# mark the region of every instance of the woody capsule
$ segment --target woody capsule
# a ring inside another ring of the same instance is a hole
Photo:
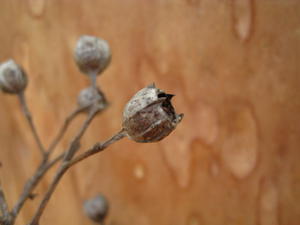
[[[167,136],[175,129],[177,125],[183,118],[183,114],[176,114],[174,107],[172,105],[171,100],[174,95],[165,93],[165,92],[159,89],[153,84],[152,84],[137,92],[130,100],[126,105],[123,112],[123,128],[129,138],[137,142],[147,143],[152,142],[156,142],[161,140]]]

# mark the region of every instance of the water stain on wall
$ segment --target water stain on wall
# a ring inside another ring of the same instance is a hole
[[[254,0],[232,0],[232,14],[233,28],[234,32],[238,39],[244,42],[245,41],[249,40],[253,31],[254,15]]]
[[[28,11],[31,16],[35,18],[39,18],[39,17],[43,16],[43,15],[45,11],[46,4],[46,0],[27,0]]]
[[[275,183],[270,179],[266,178],[262,180],[260,188],[259,198],[258,205],[259,203],[258,210],[259,210],[258,215],[258,224],[261,225],[279,225],[279,196],[278,189]]]
[[[170,171],[175,179],[177,184],[182,188],[186,188],[189,184],[191,179],[191,173],[192,151],[191,145],[194,140],[199,140],[205,145],[212,145],[217,138],[219,130],[218,117],[216,110],[210,105],[202,102],[198,102],[189,112],[190,112],[184,119],[180,125],[180,129],[176,129],[176,133],[172,134],[176,137],[173,138],[165,139],[164,142],[160,143],[163,149],[163,157]],[[198,149],[201,151],[201,148]]]
[[[223,137],[221,155],[223,161],[226,166],[233,175],[237,178],[242,179],[250,175],[256,166],[258,157],[258,132],[257,123],[252,108],[248,103],[236,101],[232,101],[227,104],[227,109],[222,118]]]

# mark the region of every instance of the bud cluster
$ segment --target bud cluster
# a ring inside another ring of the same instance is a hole
[[[101,74],[105,70],[109,64],[111,60],[111,52],[108,44],[105,40],[92,36],[84,35],[79,38],[77,42],[74,53],[74,58],[77,65],[81,72],[89,76],[91,82],[91,86],[84,89],[79,93],[77,100],[79,107],[86,108],[87,111],[94,109],[101,111],[106,108],[108,104],[104,94],[96,84],[96,76]]]
[[[74,59],[80,71],[90,77],[90,85],[81,90],[77,98],[78,107],[70,116],[66,118],[65,122],[59,133],[48,149],[44,148],[33,122],[32,116],[29,110],[26,102],[24,92],[28,83],[28,79],[26,74],[22,67],[13,60],[8,60],[0,65],[0,89],[5,93],[19,95],[19,99],[25,116],[29,122],[30,128],[42,154],[43,158],[41,165],[29,182],[25,187],[29,190],[28,194],[22,195],[19,202],[16,207],[9,213],[6,202],[3,207],[4,196],[2,191],[2,197],[0,200],[0,209],[2,215],[8,214],[12,219],[0,216],[0,224],[13,224],[16,217],[26,199],[30,198],[31,192],[35,187],[44,175],[54,164],[60,160],[62,161],[61,165],[58,169],[48,190],[45,194],[32,220],[29,225],[38,224],[44,209],[63,174],[72,166],[86,158],[103,150],[112,144],[126,136],[135,142],[146,143],[157,142],[168,136],[173,131],[183,118],[183,114],[177,114],[171,102],[174,95],[169,94],[158,88],[153,84],[146,87],[137,92],[129,101],[124,108],[122,128],[118,133],[106,141],[95,144],[92,148],[87,150],[79,155],[75,155],[80,145],[80,141],[86,129],[96,114],[105,109],[108,105],[106,98],[100,88],[96,84],[96,79],[108,66],[111,60],[111,53],[109,45],[106,41],[96,37],[84,35],[79,38],[74,53]],[[68,149],[56,158],[51,161],[49,155],[62,138],[71,120],[81,111],[89,113],[89,115],[77,134],[70,144]],[[102,225],[107,215],[109,208],[108,202],[103,195],[99,195],[84,202],[84,211],[89,218]]]

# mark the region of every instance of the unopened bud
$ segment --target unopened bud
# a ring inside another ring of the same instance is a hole
[[[99,195],[97,196],[86,201],[85,201],[83,206],[85,214],[86,214],[88,218],[89,218],[95,222],[100,223],[102,223],[106,216],[107,216],[109,208],[109,205],[107,200],[103,195]]]
[[[17,64],[16,64],[14,60],[8,60],[0,65],[0,89],[4,92],[12,94],[16,94],[20,93],[25,90],[28,80],[27,82],[27,77],[23,69]]]
[[[109,45],[105,40],[96,37],[84,35],[79,38],[79,39],[76,46],[74,55],[75,59],[76,62],[80,70],[84,73],[89,75],[93,75],[100,74],[109,64],[111,60],[111,53]]]
[[[131,139],[137,142],[156,142],[161,140],[170,134],[176,127],[178,123],[182,120],[183,114],[177,115],[171,103],[171,98],[175,95],[167,94],[161,90],[155,87],[154,84],[142,89],[136,93],[126,105],[123,114],[123,128]]]
[[[106,99],[104,95],[98,87],[91,86],[89,87],[84,89],[80,91],[77,101],[80,108],[85,108],[89,111],[91,109],[95,107],[100,111],[106,108],[108,104]]]

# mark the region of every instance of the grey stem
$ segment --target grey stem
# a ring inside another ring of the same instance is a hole
[[[28,108],[26,100],[24,93],[25,92],[20,92],[22,93],[18,94],[19,99],[22,109],[23,113],[25,116],[29,124],[31,131],[38,146],[40,151],[44,158],[48,157],[47,156],[47,154],[43,145],[40,139],[33,121],[32,116]]]
[[[67,161],[71,159],[75,154],[79,148],[80,142],[81,139],[88,127],[96,115],[99,111],[96,107],[95,109],[91,111],[88,115],[88,116],[84,122],[82,126],[75,137],[73,139],[71,142],[69,147],[65,154],[64,161]]]
[[[79,147],[79,142],[84,133],[94,117],[96,116],[97,110],[95,110],[91,112],[76,136],[71,143],[68,150],[64,152],[48,163],[49,149],[47,155],[47,156],[41,163],[32,177],[27,182],[24,187],[23,191],[17,203],[12,212],[13,217],[13,221],[15,220],[18,214],[26,201],[32,192],[46,172],[51,168],[58,162],[66,156],[68,152],[72,152],[68,154],[75,154]],[[54,141],[51,146],[54,150],[56,144],[58,143],[61,138],[63,134],[67,128],[68,124],[67,125],[67,126],[63,126],[59,133]],[[77,110],[76,110],[72,113],[70,115],[67,119],[68,123],[74,118],[77,114],[78,113],[84,109],[79,109]]]
[[[96,88],[97,84],[96,83],[97,74],[93,72],[89,73],[88,76],[89,76],[92,87]]]
[[[19,198],[19,199],[12,211],[13,222],[15,220],[21,209],[25,203],[26,201],[32,193],[35,188],[41,179],[50,168],[51,168],[58,162],[63,158],[63,154],[62,154],[58,156],[50,162],[46,164],[47,163],[42,162],[36,170],[34,174],[26,183],[23,189],[23,191]]]
[[[51,168],[64,157],[64,153],[62,153],[51,161],[49,163],[48,161],[48,157],[42,161],[31,178],[27,181],[23,188],[22,194],[20,196],[15,206],[12,211],[12,224],[18,215],[23,206],[39,182],[48,170]],[[84,110],[83,108],[79,108],[75,110],[65,119],[65,120],[64,124],[60,130],[56,137],[51,144],[47,152],[48,156],[50,155],[57,145],[63,136],[68,127],[71,122],[78,114]]]
[[[77,108],[69,115],[68,115],[58,133],[50,145],[47,152],[48,152],[49,155],[53,152],[57,145],[60,141],[65,133],[71,122],[75,119],[78,114],[82,112],[85,108]]]
[[[31,221],[28,225],[38,225],[41,216],[45,209],[47,204],[49,201],[59,182],[67,170],[71,167],[77,163],[90,156],[105,149],[105,148],[126,136],[125,132],[122,130],[108,140],[102,143],[98,143],[96,144],[85,152],[78,156],[73,160],[69,161],[64,161],[58,169],[48,189],[39,205],[37,210]]]
[[[97,143],[91,148],[87,150],[83,153],[79,155],[70,161],[70,166],[74,165],[79,162],[101,151],[108,147],[110,145],[127,136],[126,132],[123,130],[122,130],[116,134],[106,141],[102,143],[102,142]]]
[[[8,220],[10,215],[9,214],[8,206],[5,196],[4,192],[0,183],[0,210],[2,214],[3,221],[4,221]]]

